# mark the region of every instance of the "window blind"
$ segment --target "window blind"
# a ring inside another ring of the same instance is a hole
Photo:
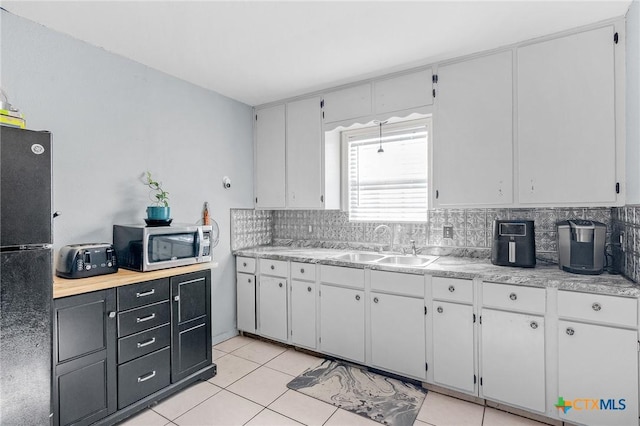
[[[424,119],[417,124],[413,122],[400,128],[396,125],[387,131],[383,127],[382,144],[383,152],[379,154],[380,139],[378,126],[367,132],[359,132],[347,136],[348,166],[348,200],[350,221],[424,221],[427,217],[427,193],[428,125]]]

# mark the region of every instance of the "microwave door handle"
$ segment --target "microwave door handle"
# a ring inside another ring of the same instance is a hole
[[[196,258],[199,258],[200,256],[200,242],[202,238],[201,232],[202,234],[202,229],[200,228],[198,228],[196,233],[195,244],[195,254]]]

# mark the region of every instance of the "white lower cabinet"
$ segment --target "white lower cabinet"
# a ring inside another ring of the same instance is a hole
[[[320,289],[320,351],[362,363],[365,361],[365,308],[364,291],[321,284]]]
[[[258,309],[259,315],[258,330],[261,335],[282,341],[287,341],[287,280],[282,278],[276,277],[260,276],[259,283],[259,305]]]
[[[434,382],[441,385],[458,389],[467,392],[473,392],[476,387],[477,380],[475,372],[474,359],[475,350],[474,339],[474,321],[473,306],[441,301],[434,301],[432,305],[433,331],[433,374]]]
[[[489,309],[483,309],[481,316],[481,379],[482,397],[540,412],[545,412],[545,362],[544,317],[533,315]]]
[[[560,320],[559,324],[558,337],[559,341],[558,354],[559,365],[558,396],[573,406],[566,411],[559,409],[559,417],[568,422],[593,425],[638,425],[638,350],[637,331],[605,326]]]
[[[291,342],[295,345],[315,349],[316,345],[316,283],[307,281],[292,279],[290,284],[291,288]]]
[[[238,330],[251,333],[256,333],[256,296],[255,277],[253,274],[241,273],[237,273],[237,326]]]
[[[424,299],[372,292],[370,296],[371,300],[370,324],[371,328],[371,361],[375,367],[422,379],[426,378]]]

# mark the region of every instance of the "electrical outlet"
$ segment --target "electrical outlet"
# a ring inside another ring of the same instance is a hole
[[[451,225],[443,225],[443,239],[453,239],[453,226]]]

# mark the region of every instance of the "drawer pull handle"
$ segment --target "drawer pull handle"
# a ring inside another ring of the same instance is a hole
[[[538,323],[536,321],[532,321],[530,324],[530,327],[533,329],[537,329],[538,327]]]
[[[136,318],[136,322],[139,323],[145,322],[151,320],[153,320],[156,316],[155,312],[154,314],[153,312],[152,314],[145,317],[140,317]]]
[[[380,300],[376,297],[374,297],[373,301],[375,302],[373,303],[378,303],[379,301]]]
[[[270,267],[271,270],[274,270],[275,268],[274,264],[273,266],[272,264]]]
[[[312,289],[310,286],[307,288],[308,292],[311,292],[312,290]]]
[[[595,311],[600,311],[602,307],[601,306],[598,302],[592,304],[592,309]]]
[[[356,295],[355,298],[358,302],[360,299],[360,295]]]
[[[304,274],[305,272],[304,268],[301,268],[300,271],[301,274]]]
[[[515,293],[511,293],[509,296],[510,299],[514,301],[517,300],[517,295]]]
[[[137,382],[140,383],[144,382],[151,379],[156,376],[156,372],[155,370],[143,376],[138,377]]]
[[[566,334],[570,336],[574,335],[575,331],[573,328],[569,327],[566,330]]]
[[[283,284],[281,283],[279,283],[279,287],[282,288],[283,286]]]
[[[138,342],[137,344],[137,348],[142,348],[151,345],[156,342],[156,338],[155,337],[143,342]]]
[[[144,292],[137,292],[136,295],[137,298],[149,296],[155,294],[155,289],[151,289],[151,290]]]
[[[439,313],[443,313],[443,309],[440,305],[437,309],[438,314]]]
[[[455,291],[455,287],[452,285],[451,284],[448,288],[448,289],[450,292],[454,292]]]
[[[112,311],[110,313],[109,311],[108,317],[112,319],[116,317],[116,312]]]

